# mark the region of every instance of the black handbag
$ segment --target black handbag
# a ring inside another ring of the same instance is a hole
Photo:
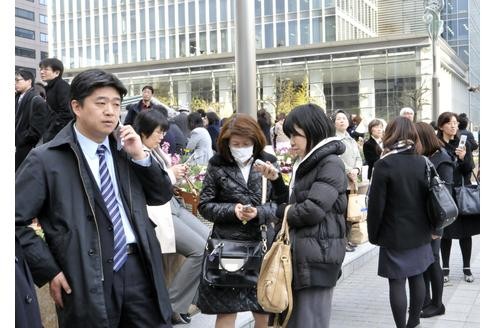
[[[458,187],[454,187],[454,192],[457,205],[459,210],[459,214],[464,215],[480,215],[480,184],[478,179],[476,175],[474,175],[477,182],[477,185],[464,185],[464,176],[462,176],[462,185]]]
[[[423,156],[426,162],[426,170],[428,185],[427,213],[434,229],[439,229],[444,228],[451,224],[456,220],[458,213],[458,209],[454,200],[454,199],[446,186],[444,181],[440,178],[433,164],[428,158]]]

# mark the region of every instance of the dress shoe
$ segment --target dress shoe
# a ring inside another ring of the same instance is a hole
[[[174,312],[172,316],[172,324],[176,325],[177,324],[187,324],[191,322],[191,318],[189,314],[187,313],[178,313]]]
[[[445,314],[445,307],[443,304],[439,307],[435,306],[432,304],[423,310],[420,315],[421,318],[427,318],[439,315],[441,315]]]
[[[467,268],[463,268],[464,278],[464,279],[466,282],[470,283],[474,281],[474,278],[469,267]]]
[[[446,283],[449,282],[450,278],[449,280],[449,270],[450,272],[449,268],[442,268],[444,278],[443,276],[443,280],[445,284]]]

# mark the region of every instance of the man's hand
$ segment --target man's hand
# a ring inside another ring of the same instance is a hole
[[[55,304],[61,308],[63,308],[62,292],[62,288],[67,294],[71,294],[71,289],[63,273],[64,272],[59,272],[49,283],[51,297],[52,297],[55,303]]]
[[[126,152],[135,160],[142,160],[148,156],[143,149],[142,142],[140,137],[135,131],[131,125],[125,125],[120,128],[120,137],[123,142],[123,147]]]

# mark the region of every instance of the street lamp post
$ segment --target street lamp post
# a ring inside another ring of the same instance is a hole
[[[438,38],[443,31],[443,22],[440,17],[442,8],[444,7],[444,0],[425,0],[425,11],[423,17],[423,19],[428,26],[428,32],[430,37],[432,41],[432,55],[433,63],[432,86],[432,121],[436,120],[439,114],[439,83],[437,73],[437,65],[436,42]]]

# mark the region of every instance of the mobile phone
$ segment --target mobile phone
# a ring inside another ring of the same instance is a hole
[[[114,136],[117,142],[117,147],[119,151],[124,145],[124,141],[121,139],[120,134],[120,130],[123,125],[120,120],[119,120],[118,124],[112,133],[113,133]]]
[[[460,140],[458,147],[461,148],[465,148],[466,141],[467,139],[467,135],[461,135]]]
[[[248,205],[243,205],[242,210],[243,211],[247,211],[251,209],[252,207],[252,205],[250,204],[246,204]]]
[[[267,164],[261,160],[260,159],[256,159],[254,163],[255,166],[267,166]],[[279,173],[279,170],[275,167],[271,167],[277,172],[275,173]]]

